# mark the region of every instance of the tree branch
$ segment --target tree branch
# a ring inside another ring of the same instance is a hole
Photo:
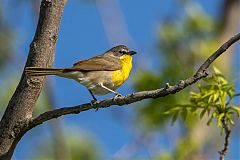
[[[178,84],[171,86],[168,84],[163,88],[158,89],[149,91],[145,91],[133,93],[125,96],[120,97],[116,97],[100,101],[98,101],[94,104],[88,103],[76,106],[70,107],[66,107],[45,112],[46,113],[41,114],[35,118],[30,121],[27,130],[29,130],[34,127],[54,118],[57,118],[63,115],[72,114],[78,114],[78,113],[92,109],[101,108],[106,108],[111,106],[114,105],[120,106],[130,104],[144,99],[155,98],[164,97],[170,94],[173,94],[182,90],[186,87],[193,84],[199,80],[207,76],[208,74],[207,69],[210,65],[214,61],[232,45],[240,39],[240,33],[234,36],[225,43],[216,51],[203,63],[195,74],[191,77],[184,80],[180,80]]]
[[[17,144],[21,138],[25,134],[22,130],[22,125],[28,124],[28,121],[32,119],[33,108],[38,98],[42,88],[44,81],[44,77],[39,77],[34,79],[30,79],[25,76],[25,72],[23,72],[21,79],[5,111],[0,123],[0,159],[10,159]],[[27,61],[25,66],[31,66],[48,67],[52,65],[54,60],[54,51],[58,35],[58,32],[63,10],[64,4],[64,0],[42,0],[40,10],[39,18],[37,27],[35,35],[30,47]]]
[[[234,93],[234,97],[240,96],[240,93],[236,93],[235,95]]]
[[[220,156],[220,160],[224,160],[224,158],[226,155],[227,154],[230,141],[230,137],[231,131],[230,127],[227,123],[226,117],[223,117],[222,121],[223,129],[224,127],[225,136],[225,140],[223,149],[220,151],[219,152]]]

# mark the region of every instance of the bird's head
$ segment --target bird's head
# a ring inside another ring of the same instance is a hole
[[[115,57],[122,59],[126,57],[127,57],[131,56],[130,57],[135,54],[137,53],[137,52],[129,50],[129,48],[124,45],[119,45],[117,46],[116,46],[107,51],[106,54],[109,54]]]

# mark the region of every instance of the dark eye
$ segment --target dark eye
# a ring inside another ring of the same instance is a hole
[[[121,53],[123,55],[127,53],[125,50],[120,50],[119,53]]]

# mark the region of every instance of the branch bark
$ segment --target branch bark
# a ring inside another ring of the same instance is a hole
[[[33,80],[28,80],[23,71],[21,79],[17,87],[15,92],[12,97],[1,120],[0,125],[0,159],[10,159],[17,144],[21,138],[25,133],[22,126],[28,124],[28,121],[32,119],[33,106],[34,106],[43,86],[44,78],[40,77]],[[54,58],[54,51],[58,35],[58,31],[60,23],[64,5],[64,0],[42,0],[40,10],[39,19],[35,35],[33,40],[30,46],[29,55],[25,66],[30,66],[49,67],[53,64]]]
[[[66,107],[48,111],[42,114],[35,118],[30,121],[26,130],[29,130],[34,127],[54,118],[57,118],[63,115],[72,114],[78,114],[78,113],[92,109],[101,108],[107,108],[113,105],[121,106],[140,101],[144,99],[155,98],[164,97],[170,94],[173,94],[182,90],[188,86],[193,84],[199,80],[207,76],[208,74],[207,70],[210,65],[223,53],[233,44],[239,40],[240,40],[240,33],[238,33],[238,34],[234,36],[226,42],[216,51],[202,64],[194,75],[184,80],[180,80],[178,84],[171,86],[168,84],[163,88],[158,89],[149,91],[145,91],[133,93],[125,96],[120,97],[116,97],[100,101],[98,101],[94,104],[88,103],[76,106],[70,107]]]
[[[224,158],[226,155],[227,154],[230,141],[231,128],[230,127],[228,123],[227,124],[227,120],[225,116],[224,116],[222,120],[222,123],[225,134],[225,138],[224,145],[223,149],[220,151],[219,150],[220,160],[224,160]]]

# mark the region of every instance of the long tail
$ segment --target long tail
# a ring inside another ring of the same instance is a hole
[[[26,67],[26,69],[25,70],[27,75],[30,76],[38,76],[53,75],[58,75],[60,76],[69,71],[73,71],[72,70],[71,68],[68,69],[67,67],[66,69],[62,68],[47,68],[31,67]]]

